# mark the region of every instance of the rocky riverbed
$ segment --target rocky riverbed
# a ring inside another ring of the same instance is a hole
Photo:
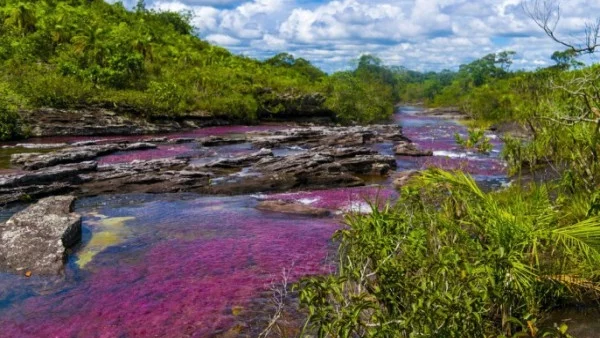
[[[92,141],[67,144],[52,152],[15,154],[11,156],[12,165],[22,171],[0,176],[0,203],[9,203],[66,192],[79,196],[86,196],[119,192],[123,193],[150,192],[154,193],[187,192],[234,195],[262,192],[279,192],[297,189],[318,189],[359,186],[366,184],[358,175],[385,176],[396,167],[396,159],[390,155],[384,155],[370,147],[376,144],[386,142],[397,143],[404,148],[411,142],[403,136],[401,127],[396,125],[374,125],[366,127],[321,127],[297,128],[280,131],[253,132],[233,137],[169,138],[148,138],[133,142]],[[129,155],[184,144],[191,152],[166,158],[125,161],[112,161],[106,156],[115,155],[125,158]],[[248,144],[247,152],[228,156],[220,154],[222,146]],[[411,151],[416,155],[416,147],[411,145]]]
[[[401,186],[421,169],[431,166],[466,169],[484,184],[497,186],[506,182],[503,163],[497,156],[502,143],[491,133],[494,150],[490,155],[474,154],[455,145],[453,133],[465,134],[465,128],[452,120],[420,114],[421,110],[405,107],[396,115],[397,123],[362,127],[233,126],[206,128],[158,136],[56,137],[2,145],[8,162],[0,172],[0,198],[4,206],[0,213],[2,238],[18,239],[22,243],[35,240],[40,230],[46,243],[54,243],[50,260],[34,258],[0,266],[0,325],[5,335],[23,337],[56,336],[194,336],[255,337],[270,319],[270,288],[284,280],[292,282],[306,275],[326,273],[334,269],[332,235],[340,226],[340,215],[351,212],[369,212],[373,206],[398,196],[394,185]],[[72,228],[81,216],[81,242],[61,240]],[[50,217],[61,226],[49,228],[43,215],[49,202],[59,208]],[[14,236],[17,224],[29,224],[27,236]],[[79,197],[74,205],[65,205],[71,196]],[[46,265],[46,271],[30,260]]]

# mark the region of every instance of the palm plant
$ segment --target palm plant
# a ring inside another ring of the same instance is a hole
[[[445,216],[454,220],[462,229],[467,229],[481,250],[489,254],[487,262],[494,272],[494,285],[502,285],[502,291],[495,300],[502,319],[503,332],[510,334],[510,318],[519,311],[523,314],[537,312],[544,295],[536,285],[543,284],[548,288],[543,293],[558,287],[574,295],[579,291],[600,291],[600,284],[588,280],[585,275],[594,276],[592,272],[600,261],[600,218],[593,217],[573,223],[570,215],[563,213],[559,205],[554,205],[550,199],[547,186],[533,186],[528,190],[518,187],[499,193],[484,194],[472,178],[462,172],[452,173],[440,170],[431,170],[423,173],[420,183],[445,191],[451,196],[445,205]]]
[[[85,56],[87,60],[93,64],[102,64],[106,53],[106,49],[103,44],[103,40],[107,33],[105,29],[94,24],[90,24],[71,39],[75,51],[81,55]]]

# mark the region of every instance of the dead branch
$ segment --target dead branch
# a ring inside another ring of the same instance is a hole
[[[554,41],[562,45],[577,55],[586,54],[591,54],[595,52],[596,48],[600,47],[600,17],[593,22],[586,23],[584,33],[585,35],[583,44],[579,45],[569,42],[557,36],[556,29],[561,17],[561,12],[560,5],[558,0],[524,0],[521,5],[525,13]]]

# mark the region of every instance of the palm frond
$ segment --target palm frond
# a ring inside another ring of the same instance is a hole
[[[581,254],[588,260],[592,262],[596,262],[600,261],[600,217],[592,217],[576,224],[551,230],[551,233],[556,240],[557,244],[561,245],[567,252],[572,253],[576,252]]]
[[[418,180],[423,183],[431,185],[445,185],[450,190],[454,192],[462,192],[484,199],[486,195],[479,187],[473,178],[468,174],[458,171],[453,172],[447,171],[437,168],[433,168],[422,172]]]

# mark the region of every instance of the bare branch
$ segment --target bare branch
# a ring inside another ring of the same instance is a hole
[[[558,117],[552,118],[554,117],[538,116],[540,117],[535,117],[535,119],[542,120],[546,120],[551,121],[555,123],[564,125],[568,126],[572,126],[576,124],[584,122],[585,123],[589,123],[598,124],[600,123],[600,119],[592,119],[580,117]]]
[[[589,22],[585,24],[585,37],[583,45],[576,45],[556,36],[556,29],[561,17],[560,5],[558,0],[524,0],[521,4],[524,11],[551,39],[567,48],[569,50],[578,55],[585,54],[591,54],[595,52],[596,48],[600,47],[600,17],[593,22]]]

